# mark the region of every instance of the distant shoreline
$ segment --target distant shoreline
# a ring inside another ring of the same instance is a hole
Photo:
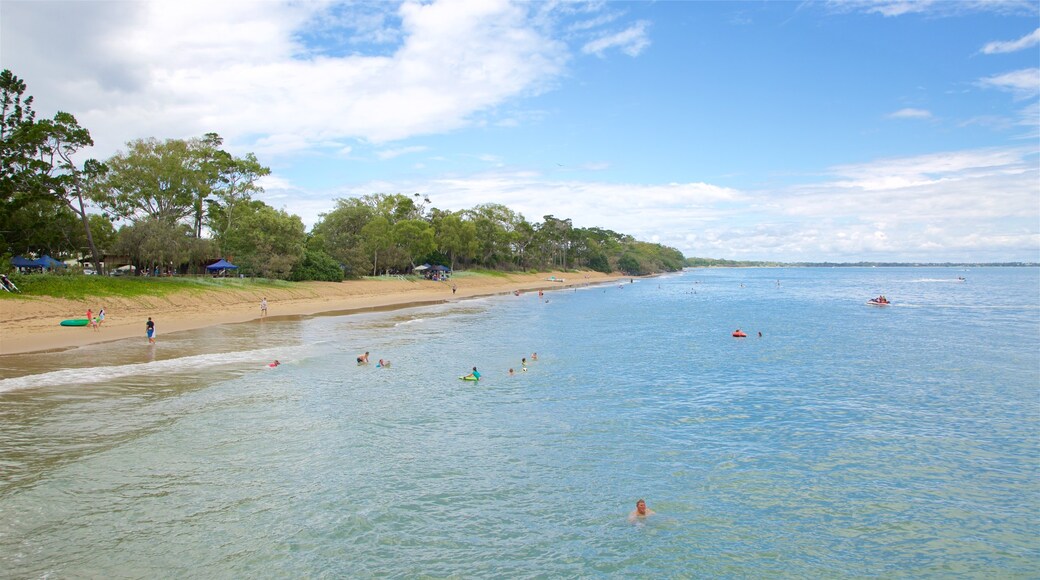
[[[708,259],[688,259],[686,268],[736,267],[801,268],[847,268],[880,267],[929,268],[970,268],[993,267],[1040,267],[1040,263],[1034,262],[973,263],[911,263],[889,262],[857,262],[853,263],[843,262],[839,263],[821,262],[796,262],[792,263],[770,262],[718,260]]]

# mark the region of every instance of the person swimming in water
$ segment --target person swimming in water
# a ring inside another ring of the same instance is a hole
[[[654,514],[656,513],[647,507],[644,499],[639,499],[636,503],[636,509],[629,514],[628,519],[630,522],[634,522],[638,520]]]
[[[472,372],[465,376],[464,378],[479,380],[481,376],[481,375],[477,369],[478,368],[474,366],[472,369]]]
[[[268,367],[273,368],[280,366],[281,363],[276,359],[271,363],[267,365]]]
[[[358,365],[364,364],[368,364],[369,362],[369,353],[367,350],[363,355],[359,355],[356,359]]]

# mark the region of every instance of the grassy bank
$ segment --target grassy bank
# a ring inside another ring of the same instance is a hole
[[[120,277],[52,274],[9,275],[13,283],[22,291],[19,295],[0,291],[0,300],[9,300],[37,296],[79,300],[91,297],[118,297],[163,296],[174,293],[207,291],[224,289],[241,290],[276,288],[291,288],[295,283],[277,280],[241,278],[215,278],[206,276],[168,277]]]

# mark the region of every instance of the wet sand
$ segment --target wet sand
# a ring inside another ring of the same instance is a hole
[[[462,275],[446,282],[399,279],[371,279],[341,282],[303,282],[290,288],[246,290],[226,289],[201,292],[184,292],[158,297],[113,298],[103,297],[75,300],[36,297],[0,300],[0,355],[58,350],[139,336],[145,341],[145,324],[149,316],[155,322],[158,341],[166,334],[224,324],[241,323],[260,319],[260,299],[267,297],[269,319],[331,313],[341,314],[415,306],[511,292],[546,290],[614,281],[622,276],[591,272],[553,272],[499,276],[485,275]],[[61,327],[59,321],[72,318],[84,318],[88,307],[96,313],[102,306],[106,311],[106,319],[97,332],[89,327]],[[457,285],[457,292],[452,294],[452,284]]]

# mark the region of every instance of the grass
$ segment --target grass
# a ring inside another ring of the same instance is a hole
[[[509,272],[493,270],[479,269],[470,269],[463,271],[457,271],[453,272],[452,277],[457,278],[463,278],[469,276],[487,276],[505,278],[512,274],[523,273],[521,272]]]
[[[163,296],[176,293],[226,289],[239,290],[292,287],[295,283],[277,280],[240,278],[214,278],[206,276],[164,277],[119,277],[67,274],[32,274],[28,275],[9,275],[11,280],[21,291],[21,295],[0,291],[0,300],[39,296],[69,299],[83,299],[91,297],[116,297]]]

